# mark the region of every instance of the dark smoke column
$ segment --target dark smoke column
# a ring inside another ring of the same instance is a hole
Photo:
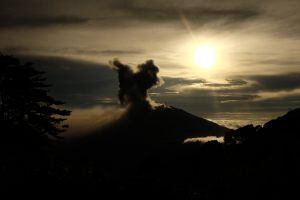
[[[123,64],[117,60],[112,61],[114,68],[118,72],[119,84],[119,98],[121,105],[125,105],[143,107],[151,108],[151,100],[148,95],[147,91],[154,86],[159,84],[159,80],[158,76],[159,68],[154,64],[153,60],[149,60],[144,63],[137,66],[137,70],[135,73],[130,66]]]

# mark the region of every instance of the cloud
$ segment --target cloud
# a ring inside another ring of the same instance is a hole
[[[227,101],[241,99],[249,100],[253,99],[261,94],[265,93],[270,93],[275,94],[281,92],[287,92],[295,90],[300,89],[300,73],[296,72],[294,73],[283,74],[267,75],[262,75],[240,76],[243,78],[230,78],[225,80],[225,83],[214,82],[206,80],[196,81],[189,81],[191,80],[183,81],[180,78],[177,82],[176,79],[172,80],[174,86],[168,86],[168,90],[169,89],[180,92],[189,93],[193,93],[193,91],[200,93],[206,93],[211,91],[216,97],[221,97],[222,101]],[[277,95],[273,95],[274,98]],[[231,96],[234,99],[230,99]]]
[[[299,71],[294,73],[283,74],[269,75],[258,75],[246,77],[249,79],[256,82],[255,88],[257,86],[257,90],[264,91],[281,91],[285,90],[286,91],[293,90],[299,88],[300,88],[300,75]]]
[[[267,92],[259,92],[258,94],[258,98],[254,99],[257,101],[270,100],[274,99],[277,100],[283,99],[281,100],[286,100],[291,97],[294,97],[299,98],[300,94],[300,87],[297,89],[285,91]]]
[[[120,27],[137,26],[153,24],[166,24],[178,26],[182,26],[185,22],[182,21],[189,21],[187,22],[195,27],[193,28],[201,27],[205,25],[213,25],[214,27],[218,26],[219,28],[228,27],[232,28],[237,25],[241,24],[261,15],[261,11],[255,8],[243,8],[227,9],[208,7],[200,7],[180,9],[171,6],[167,7],[163,7],[159,6],[155,7],[137,6],[129,6],[123,7],[114,8],[113,12],[107,16],[100,16],[95,18],[94,23],[101,26],[106,27]]]
[[[236,91],[239,89],[243,88],[247,88],[249,84],[246,80],[234,78],[228,78],[221,82],[217,82],[204,79],[194,79],[174,78],[167,78],[165,88],[172,91],[182,92],[183,91],[188,92],[192,90],[205,91],[211,91],[225,93],[229,91]]]
[[[31,48],[23,46],[7,46],[2,48],[1,47],[1,52],[8,54],[30,54],[37,53],[42,54],[40,53],[45,53],[49,54],[49,53],[53,54],[74,55],[80,55],[95,56],[99,55],[115,57],[125,55],[130,55],[128,56],[143,54],[146,52],[142,50],[126,50],[110,49],[104,50],[85,48],[76,48],[74,47],[53,49]]]
[[[101,50],[95,49],[73,48],[65,48],[61,49],[55,50],[63,53],[80,54],[91,55],[101,55],[110,56],[115,57],[113,56],[128,55],[133,55],[146,53],[142,50],[123,50],[113,49]]]
[[[151,96],[157,101],[163,102],[169,105],[179,106],[188,111],[197,115],[208,117],[215,112],[232,112],[262,112],[269,113],[285,111],[291,108],[298,107],[300,102],[299,97],[299,90],[300,86],[299,77],[299,73],[295,73],[291,74],[262,75],[250,76],[245,76],[233,77],[226,79],[224,83],[215,82],[210,80],[198,79],[187,80],[180,78],[171,78],[169,83],[168,78],[164,78],[165,84],[161,87],[153,90],[153,92],[159,94]]]
[[[157,1],[142,1],[144,2],[136,1],[125,1],[121,3],[113,1],[110,4],[110,9],[114,11],[119,19],[133,20],[137,20],[147,22],[152,22],[156,23],[165,22],[172,22],[176,21],[180,22],[183,16],[189,21],[198,24],[204,24],[216,21],[224,20],[228,23],[237,23],[245,21],[249,19],[260,15],[261,11],[258,7],[250,5],[245,4],[235,5],[235,3],[230,4],[230,6],[221,6],[217,4],[208,4],[204,2],[184,1],[186,2],[178,1],[165,2]]]
[[[201,25],[213,22],[223,21],[223,24],[235,24],[243,22],[255,17],[261,15],[261,10],[256,7],[245,3],[238,6],[234,3],[229,6],[219,6],[215,4],[204,4],[201,2],[188,6],[194,1],[187,1],[182,5],[181,1],[162,2],[160,1],[143,1],[129,0],[119,1],[115,0],[105,1],[97,1],[91,0],[84,3],[84,4],[79,1],[59,1],[55,0],[49,1],[37,2],[33,0],[23,1],[10,1],[4,0],[3,5],[0,11],[3,15],[1,20],[0,27],[15,27],[21,26],[38,27],[59,24],[79,24],[91,21],[97,26],[108,27],[115,27],[151,23],[161,23],[170,22],[181,23],[182,15],[194,24]],[[11,15],[11,9],[18,17],[4,17]],[[33,14],[31,9],[35,9],[36,12]]]
[[[129,7],[125,7],[123,11],[129,15],[127,16],[138,19],[142,19],[148,21],[161,22],[165,21],[180,20],[180,13],[184,14],[188,18],[196,22],[205,23],[213,21],[222,19],[229,20],[233,22],[238,22],[243,21],[252,17],[259,15],[261,13],[256,9],[245,8],[235,9],[230,9],[212,8],[206,7],[208,8],[201,7],[189,8],[178,10],[176,8],[156,7],[153,8],[149,7],[139,7],[133,6]]]
[[[216,88],[221,87],[226,87],[239,86],[246,85],[247,83],[247,81],[240,79],[226,79],[226,83],[217,83],[209,82],[205,82],[203,85],[207,87],[212,87]]]
[[[136,71],[131,67],[127,65],[123,64],[117,60],[113,60],[112,63],[114,69],[118,72],[119,86],[119,91],[118,95],[121,105],[134,107],[138,105],[139,109],[146,108],[146,109],[151,108],[153,103],[148,95],[148,90],[155,86],[159,84],[160,80],[158,76],[159,68],[154,64],[153,60],[149,60],[142,64],[138,65]]]
[[[1,53],[8,54],[18,54],[22,52],[27,52],[31,50],[30,48],[23,46],[11,46],[7,47],[1,48]]]
[[[232,86],[244,85],[247,84],[247,81],[240,79],[227,79],[228,84]]]
[[[170,85],[175,85],[179,84],[181,85],[192,84],[197,84],[204,83],[208,82],[204,79],[198,78],[191,79],[191,78],[175,77],[173,77],[163,76],[163,78],[165,81],[166,87],[168,87]]]
[[[43,56],[36,56],[24,55],[20,56],[21,60],[33,62],[38,69],[46,72],[47,82],[52,85],[50,92],[52,95],[64,101],[66,101],[68,106],[80,108],[92,107],[97,105],[106,104],[104,105],[110,104],[115,105],[119,102],[115,96],[118,90],[117,83],[117,75],[112,71],[108,65],[61,57]],[[110,99],[109,102],[106,100]]]
[[[250,59],[249,58],[245,59],[240,59],[240,64],[244,66],[252,66],[256,65],[261,66],[281,66],[298,67],[300,64],[300,60],[299,62],[298,57],[299,51],[294,51],[290,53],[290,54],[283,58],[281,57],[280,59],[280,54],[267,54],[263,55],[262,53],[255,55],[254,53],[250,54],[243,54],[250,57],[254,56],[254,58]],[[278,57],[276,58],[268,59],[262,58],[259,56],[263,56],[268,57],[266,56]],[[291,56],[291,54],[294,54],[294,57]]]
[[[28,27],[32,28],[37,27],[44,27],[56,25],[63,25],[78,24],[82,24],[88,22],[89,20],[88,18],[76,16],[46,16],[42,15],[40,16],[30,16],[32,17],[26,16],[20,16],[16,17],[6,16],[1,16],[0,21],[0,28],[4,28],[23,27]]]
[[[218,141],[220,143],[224,143],[224,137],[206,136],[208,137],[201,137],[193,138],[189,138],[185,140],[184,139],[184,143],[196,143],[194,142],[198,143],[196,142],[202,143],[206,143],[210,141]]]
[[[125,108],[118,106],[94,106],[96,107],[84,108],[76,108],[72,110],[72,115],[68,118],[66,123],[70,124],[70,127],[67,132],[62,134],[63,137],[70,138],[82,137],[84,133],[86,136],[101,128],[104,128],[109,125],[115,123],[123,117],[126,112],[126,108]]]
[[[128,55],[137,54],[141,54],[145,52],[141,50],[126,50],[128,51],[122,50],[104,50],[100,52],[102,53],[100,54],[109,55]]]
[[[221,104],[222,103],[232,103],[240,101],[248,101],[253,100],[259,97],[259,94],[250,94],[236,93],[238,94],[233,93],[232,94],[228,94],[224,95],[221,94],[218,96],[217,97]]]

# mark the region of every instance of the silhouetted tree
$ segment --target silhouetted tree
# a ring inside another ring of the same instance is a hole
[[[9,56],[0,54],[0,117],[1,129],[6,131],[2,135],[2,137],[18,140],[28,139],[31,141],[35,140],[36,141],[46,140],[50,137],[59,138],[59,133],[60,133],[66,130],[67,126],[62,123],[67,119],[63,117],[70,115],[70,111],[58,108],[65,103],[56,100],[48,95],[48,89],[50,85],[45,84],[46,78],[43,77],[44,72],[39,71],[34,68],[32,63],[27,63],[23,64],[16,58]]]

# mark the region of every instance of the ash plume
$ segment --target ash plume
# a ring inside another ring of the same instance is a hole
[[[119,93],[118,95],[121,105],[134,107],[137,106],[141,108],[152,109],[155,103],[149,96],[147,91],[153,87],[158,85],[161,82],[158,76],[159,68],[154,64],[153,60],[149,60],[144,63],[137,66],[137,71],[134,71],[132,67],[128,65],[122,64],[119,60],[115,59],[112,63],[114,69],[118,72],[119,86]]]

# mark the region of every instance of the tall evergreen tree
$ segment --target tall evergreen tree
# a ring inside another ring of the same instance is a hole
[[[58,138],[60,133],[65,131],[68,126],[63,123],[66,119],[66,117],[70,115],[70,111],[59,108],[65,103],[60,101],[59,101],[48,95],[50,85],[45,83],[46,79],[43,77],[44,73],[35,69],[32,63],[28,63],[22,64],[17,58],[10,56],[0,54],[0,117],[1,129],[6,130],[2,137],[18,140],[23,139],[40,142],[41,140],[45,141],[51,137]]]

